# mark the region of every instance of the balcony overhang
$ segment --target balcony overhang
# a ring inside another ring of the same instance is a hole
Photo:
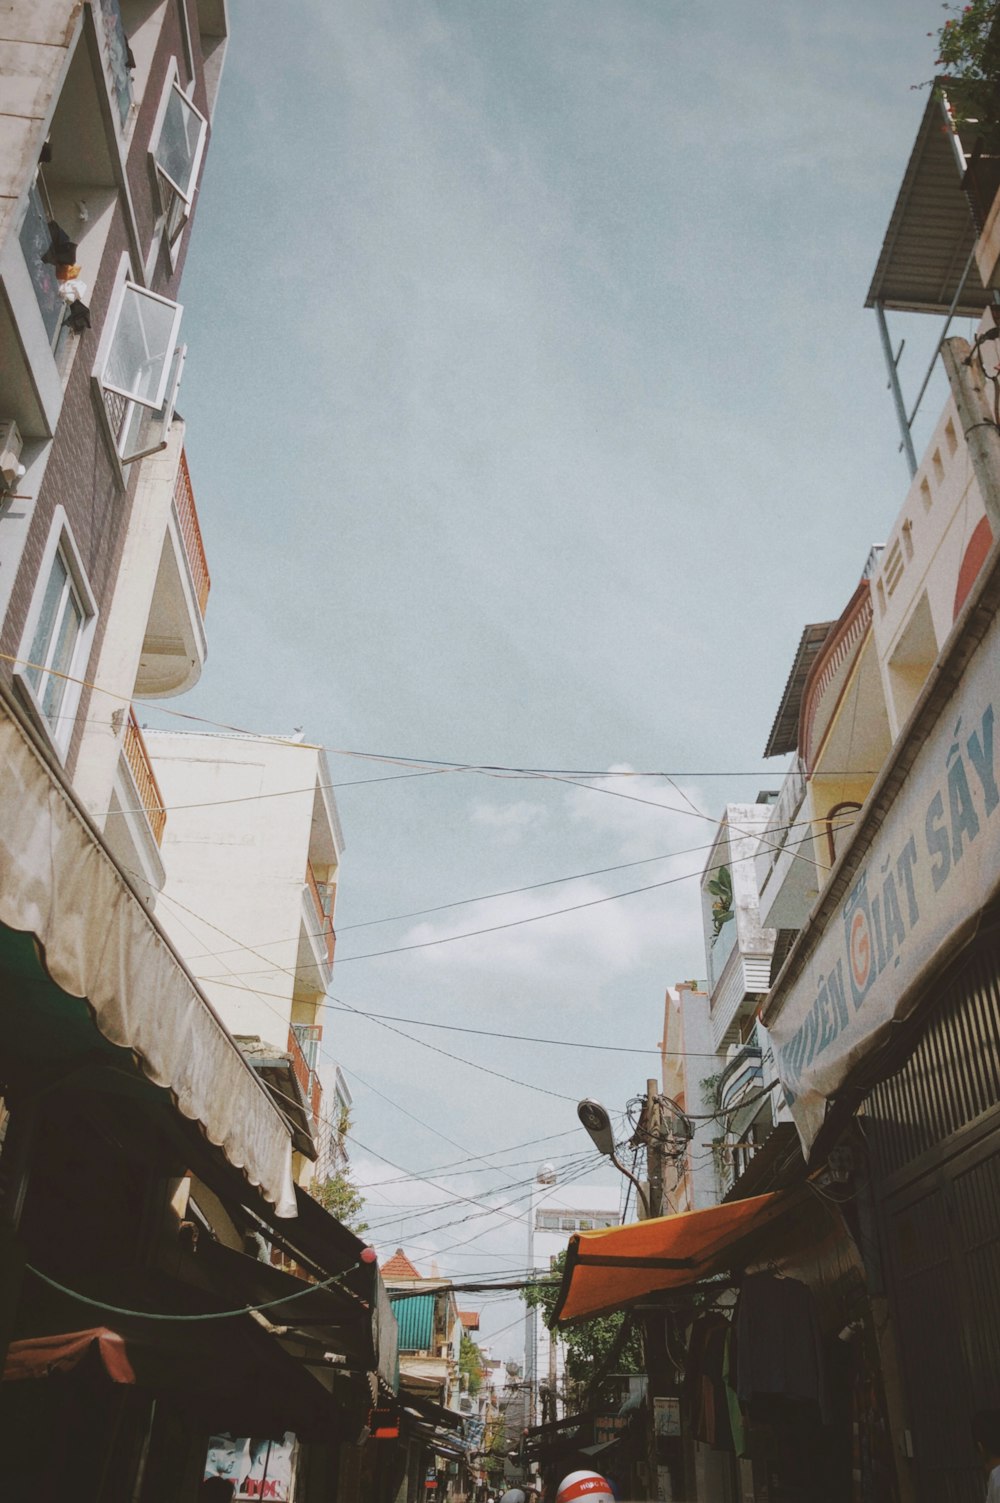
[[[955,132],[936,89],[928,99],[866,298],[865,307],[911,312],[980,317],[991,300],[973,258],[977,232],[970,206],[962,188],[963,168],[957,146],[965,150],[966,142],[956,142]]]
[[[207,644],[201,606],[175,508],[171,506],[135,685],[135,696],[153,698],[174,696],[192,688],[200,677],[207,654]]]
[[[803,630],[764,753],[765,759],[798,751],[799,715],[804,688],[813,663],[836,622],[830,621],[807,625]]]

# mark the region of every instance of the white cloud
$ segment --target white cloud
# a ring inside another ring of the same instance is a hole
[[[548,812],[542,805],[524,800],[519,800],[509,804],[485,803],[475,804],[470,811],[470,821],[495,831],[502,845],[512,845],[518,843],[528,830],[535,830],[549,819]]]

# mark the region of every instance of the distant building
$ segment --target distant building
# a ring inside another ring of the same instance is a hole
[[[537,1200],[533,1205],[533,1266],[540,1273],[549,1273],[557,1256],[565,1252],[569,1237],[577,1232],[618,1225],[622,1219],[623,1189],[619,1186],[597,1186],[572,1183],[563,1187],[557,1181],[539,1190]],[[525,1418],[525,1427],[536,1420],[559,1418],[564,1414],[565,1382],[565,1343],[545,1325],[539,1309],[526,1312],[526,1354],[527,1410],[531,1413],[533,1400],[534,1418]]]
[[[328,763],[322,749],[292,738],[155,731],[147,734],[147,745],[170,818],[163,841],[165,877],[157,914],[251,1062],[294,1125],[302,1178],[311,1178],[310,1166],[324,1153],[328,1161],[343,1149],[328,1141],[342,1139],[341,1121],[351,1098],[339,1070],[325,1070],[331,1089],[324,1102],[321,1050],[325,997],[331,978],[335,947],[334,916],[343,842]]]

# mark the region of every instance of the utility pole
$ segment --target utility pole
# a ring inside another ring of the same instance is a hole
[[[649,1217],[660,1217],[663,1213],[663,1147],[661,1131],[661,1116],[658,1083],[655,1079],[647,1079],[646,1099],[647,1161],[647,1179],[649,1187]]]

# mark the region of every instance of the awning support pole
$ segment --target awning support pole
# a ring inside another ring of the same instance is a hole
[[[905,405],[899,381],[897,363],[893,353],[882,300],[876,300],[874,306],[878,322],[880,335],[889,378],[889,386],[892,393],[901,435],[901,446],[906,456],[911,480],[917,471],[917,463],[910,426],[906,413]]]

